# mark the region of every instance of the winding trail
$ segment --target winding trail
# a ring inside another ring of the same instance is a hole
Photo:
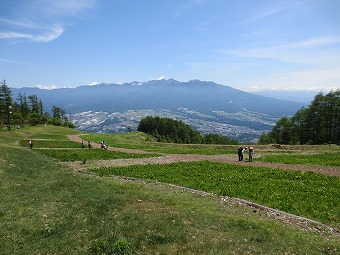
[[[157,164],[169,164],[179,162],[207,161],[249,166],[265,167],[276,168],[286,170],[311,171],[327,175],[340,177],[340,167],[324,166],[293,164],[284,164],[269,162],[260,162],[255,160],[262,155],[258,153],[254,156],[255,161],[251,162],[237,160],[237,155],[230,154],[218,155],[185,154],[164,154],[163,156],[146,158],[119,159],[107,160],[101,160],[91,161],[86,164],[79,164],[79,162],[70,162],[66,164],[71,166],[76,170],[85,170],[89,168],[108,166],[123,166],[134,165]],[[131,149],[112,147],[108,147],[108,150],[127,153],[148,154],[152,153],[142,150]],[[73,141],[81,143],[82,140],[79,135],[71,135],[67,137]],[[91,142],[92,146],[95,148],[100,148],[100,144]]]

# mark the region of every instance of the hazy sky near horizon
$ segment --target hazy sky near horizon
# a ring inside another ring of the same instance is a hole
[[[162,0],[10,0],[0,0],[0,76],[6,80],[9,87],[34,87],[47,88],[74,87],[87,84],[108,83],[119,83],[172,78],[181,81],[196,79],[210,81],[248,91],[272,89],[298,89],[324,91],[340,88],[340,0]]]

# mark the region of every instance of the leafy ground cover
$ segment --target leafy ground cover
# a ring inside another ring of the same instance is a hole
[[[91,149],[69,150],[65,149],[53,150],[39,149],[35,150],[42,154],[52,157],[64,162],[69,161],[80,161],[85,162],[88,160],[104,160],[115,159],[142,158],[158,156],[160,154],[138,154],[128,153],[98,149]]]
[[[311,172],[289,171],[284,171],[276,169],[224,164],[204,161],[205,162],[178,163],[167,165],[158,165],[115,167],[104,167],[91,170],[101,175],[113,175],[133,177],[158,181],[168,183],[217,194],[241,198],[282,210],[294,214],[306,217],[329,224],[340,225],[340,178],[328,176]]]
[[[134,133],[114,134],[92,134],[82,135],[81,138],[85,140],[93,141],[97,141],[98,143],[104,139],[105,143],[111,147],[115,147],[133,149],[138,149],[153,152],[173,154],[202,154],[209,155],[224,154],[237,153],[237,146],[229,145],[217,145],[195,144],[186,144],[164,143],[156,142],[152,136],[139,132]]]
[[[295,153],[293,154],[271,154],[265,155],[257,159],[259,161],[271,162],[287,164],[301,164],[318,165],[323,166],[321,165],[330,166],[340,166],[340,152],[332,152],[330,153],[308,154]]]
[[[57,148],[81,148],[81,144],[77,142],[66,140],[37,140],[31,139],[35,148],[52,148],[50,149]],[[28,144],[27,140],[21,140],[20,143],[20,145],[24,146],[28,146]],[[87,144],[84,145],[87,146]]]

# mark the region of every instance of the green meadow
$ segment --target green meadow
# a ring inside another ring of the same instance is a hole
[[[84,159],[91,161],[106,159],[155,156],[160,153],[235,154],[235,147],[221,146],[158,144],[146,135],[138,133],[115,135],[82,134],[76,130],[49,126],[40,126],[0,132],[0,254],[276,254],[340,254],[339,220],[340,216],[339,190],[339,178],[310,172],[289,171],[270,168],[207,162],[176,163],[167,165],[146,165],[122,167],[105,167],[93,169],[86,175],[73,170],[63,161],[74,161],[77,165],[85,164]],[[334,159],[331,165],[338,169],[340,147],[327,148],[325,144],[325,151],[320,147],[292,147],[289,153],[281,153],[280,160],[286,164],[305,164],[326,165],[324,155],[328,149]],[[275,219],[269,213],[238,204],[228,196],[242,198],[318,221],[332,227],[333,231],[325,231],[322,225],[299,226]],[[69,134],[81,134],[84,141],[99,142],[103,139],[110,146],[139,149],[151,151],[152,155],[119,153],[111,151],[81,149],[78,144],[68,140]],[[302,155],[300,151],[306,151],[319,161],[308,160],[299,162],[294,159],[287,161],[284,156]],[[215,194],[204,195],[168,185],[173,184]],[[274,152],[265,147],[256,149],[261,150],[267,162],[275,162],[268,157]],[[135,182],[121,177],[134,177],[146,180]],[[27,142],[31,138],[34,143],[33,151],[29,149]]]

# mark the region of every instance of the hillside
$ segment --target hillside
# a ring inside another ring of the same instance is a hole
[[[339,239],[337,209],[339,177],[309,172],[282,170],[245,163],[241,164],[213,162],[206,160],[211,151],[222,154],[209,157],[230,161],[236,156],[233,147],[165,144],[160,146],[141,133],[109,134],[82,134],[78,131],[52,126],[21,128],[15,131],[0,131],[0,180],[0,218],[2,254],[109,254],[120,249],[126,254],[231,254],[323,254],[336,254],[339,249]],[[218,187],[222,190],[225,185],[237,187],[237,198],[253,193],[253,201],[260,199],[266,200],[266,205],[284,198],[286,202],[277,204],[309,215],[316,220],[335,227],[330,227],[272,209],[246,203],[242,200],[225,195],[203,190]],[[304,158],[311,154],[309,164],[326,164],[328,160],[317,161],[327,150],[328,154],[339,153],[339,146],[291,146],[283,149]],[[177,161],[154,165],[152,161],[166,158],[187,149],[192,151],[185,156],[177,154]],[[269,152],[279,153],[275,158],[280,158],[280,150],[274,147],[258,147],[255,152],[264,156]],[[93,140],[93,149],[81,149],[78,139]],[[103,170],[126,172],[121,177],[98,173]],[[106,151],[98,148],[100,139],[107,141],[110,149]],[[334,165],[333,172],[339,171],[338,157],[329,157]],[[298,191],[307,187],[318,192],[303,192],[304,196],[296,196]],[[112,167],[117,162],[126,162],[130,167]],[[196,180],[205,182],[202,187],[193,189]],[[133,162],[141,161],[143,157],[150,162],[137,166]],[[134,172],[145,176],[137,179],[129,177]],[[28,148],[27,139],[33,139],[33,151]],[[312,211],[309,206],[314,199],[319,202]],[[189,181],[181,187],[170,185],[182,181]],[[196,158],[197,162],[189,162],[190,157],[195,158],[199,151],[201,159]],[[160,180],[171,176],[175,178],[171,182]],[[288,190],[285,181],[289,181],[294,189]],[[111,167],[99,168],[106,163],[111,162]],[[248,181],[257,178],[250,186]],[[292,164],[282,164],[289,169]],[[247,192],[256,187],[257,192]],[[154,153],[170,154],[161,156]],[[277,185],[279,180],[285,185]],[[83,156],[76,160],[77,154]],[[88,160],[84,163],[84,154]]]
[[[176,118],[181,119],[202,133],[216,133],[238,139],[248,141],[259,136],[265,131],[269,131],[278,119],[283,116],[291,116],[304,104],[293,102],[256,95],[211,82],[193,80],[185,83],[171,79],[167,80],[157,80],[145,82],[135,82],[120,84],[101,84],[93,86],[80,86],[76,88],[70,88],[50,90],[45,90],[30,88],[13,89],[14,94],[23,93],[27,95],[34,94],[41,98],[45,105],[46,110],[51,109],[52,105],[56,105],[66,110],[72,120],[80,130],[92,132],[123,132],[129,127],[134,131],[140,119],[148,115]]]

